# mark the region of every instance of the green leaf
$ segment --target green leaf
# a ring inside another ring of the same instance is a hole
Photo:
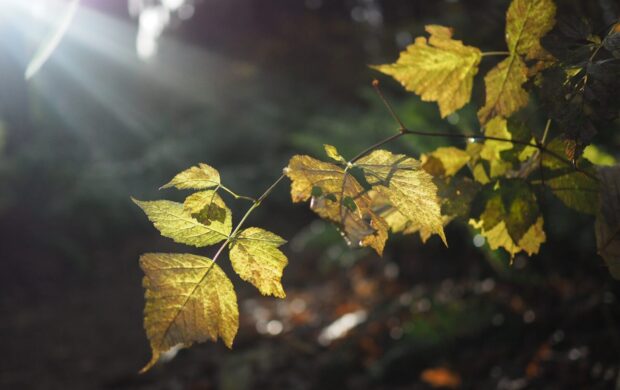
[[[406,51],[402,52],[396,63],[376,66],[374,68],[397,79],[406,89],[415,93],[421,97],[423,101],[433,101],[438,102],[442,119],[461,108],[470,101],[474,77],[478,71],[478,66],[482,55],[478,48],[463,45],[462,41],[452,40],[452,29],[436,25],[428,25],[425,30],[430,34],[430,38],[418,37],[412,45],[408,46]]]
[[[220,176],[218,171],[214,168],[201,162],[199,165],[190,168],[178,174],[168,183],[161,187],[161,189],[175,187],[178,189],[206,189],[220,186]]]
[[[240,232],[230,244],[230,258],[235,272],[244,280],[254,285],[264,295],[272,295],[283,299],[286,295],[281,284],[281,279],[284,269],[288,262],[287,257],[277,248],[287,242],[280,237],[272,233],[259,228],[251,227]]]
[[[189,347],[195,342],[215,341],[219,336],[230,349],[239,326],[239,316],[236,295],[232,284],[221,268],[210,259],[192,254],[177,254],[149,253],[141,256],[140,265],[145,274],[143,285],[145,292],[146,304],[144,312],[144,325],[152,350],[152,358],[140,372],[148,371],[157,361],[161,354],[176,346]]]
[[[231,231],[230,221],[226,222],[226,218],[223,222],[214,221],[209,225],[202,224],[197,220],[184,208],[183,204],[165,200],[153,201],[141,201],[134,199],[133,200],[146,214],[149,219],[160,232],[162,236],[170,238],[179,243],[200,247],[212,245],[224,240],[228,237]]]
[[[417,225],[424,227],[433,233],[439,235],[446,245],[447,244],[443,228],[443,221],[440,210],[440,204],[437,194],[437,188],[429,174],[422,169],[419,161],[404,155],[393,154],[385,150],[376,150],[358,161],[355,165],[362,169],[365,178],[375,191],[382,193],[394,207],[408,219]]]
[[[545,184],[553,193],[558,198],[568,207],[583,213],[595,215],[598,211],[599,197],[599,183],[592,178],[587,176],[583,173],[569,167],[552,172],[555,176],[545,179]],[[593,173],[593,170],[588,170]]]

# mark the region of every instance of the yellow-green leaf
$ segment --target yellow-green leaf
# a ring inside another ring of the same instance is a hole
[[[141,201],[134,199],[133,200],[146,214],[149,219],[160,232],[162,236],[170,238],[179,243],[201,247],[215,244],[227,238],[231,231],[230,221],[226,222],[226,218],[223,222],[214,221],[209,225],[202,224],[196,219],[184,208],[183,204],[165,200],[153,201]]]
[[[513,54],[502,61],[489,71],[485,77],[486,98],[485,104],[478,112],[478,118],[483,125],[496,116],[508,117],[528,104],[529,94],[523,89],[523,85],[527,80],[527,69],[525,64],[518,54]]]
[[[553,0],[513,0],[507,12],[506,19],[506,41],[510,52],[524,55],[529,59],[540,58],[544,52],[540,44],[540,40],[545,34],[551,30],[555,23],[555,19],[556,7]]]
[[[371,200],[366,192],[356,179],[342,168],[334,164],[321,161],[308,156],[299,155],[292,157],[285,171],[286,175],[291,179],[291,195],[293,202],[304,202],[310,200],[310,208],[323,218],[336,223],[341,230],[346,241],[353,246],[365,246],[372,247],[381,255],[388,235],[387,233],[388,227],[384,220],[374,213],[371,208]]]
[[[421,156],[422,168],[433,176],[453,176],[470,161],[470,156],[466,151],[453,147],[440,147],[431,153]]]
[[[264,295],[272,295],[283,299],[286,295],[281,284],[281,279],[284,267],[288,264],[287,257],[277,248],[287,242],[273,233],[259,228],[251,227],[240,232],[230,244],[230,259],[235,272],[244,280],[254,285]]]
[[[140,372],[145,372],[155,364],[162,353],[176,346],[189,347],[193,342],[216,341],[219,336],[230,349],[239,326],[237,299],[232,283],[219,266],[210,259],[192,254],[175,254],[149,253],[141,256],[140,265],[145,274],[143,281],[146,301],[144,325],[152,350],[152,359]]]
[[[345,163],[346,161],[339,153],[336,147],[332,145],[326,144],[325,143],[324,148],[326,154],[329,158],[338,162]]]
[[[520,179],[503,179],[493,184],[488,184],[478,194],[473,204],[471,214],[476,219],[470,219],[470,224],[479,230],[487,240],[491,249],[503,248],[513,256],[522,250],[531,255],[538,252],[540,246],[546,239],[543,227],[543,219],[539,212],[537,201],[528,183]]]
[[[465,46],[461,41],[452,39],[452,29],[436,25],[428,25],[425,30],[430,34],[430,38],[418,37],[412,45],[402,52],[396,63],[376,66],[374,68],[395,78],[408,90],[417,94],[425,101],[434,101],[438,103],[441,116],[445,117],[462,107],[470,101],[474,75],[477,75],[481,54],[480,49],[470,46]]]
[[[616,164],[616,158],[613,156],[605,152],[596,146],[591,144],[586,147],[582,156],[593,164],[601,166],[612,166]]]
[[[470,220],[470,224],[475,228],[480,229],[480,233],[484,236],[488,243],[490,248],[494,250],[501,248],[505,249],[512,257],[521,251],[525,251],[529,256],[538,253],[541,244],[546,241],[546,236],[543,227],[544,221],[541,215],[532,226],[531,225],[524,235],[516,243],[511,237],[504,221],[502,221],[487,231],[483,226],[483,221]]]
[[[220,185],[220,176],[218,171],[214,168],[201,162],[199,165],[190,168],[178,174],[168,183],[160,188],[166,188],[175,187],[178,189],[206,189],[216,187]]]
[[[535,223],[539,215],[539,207],[535,196],[528,183],[520,179],[503,179],[498,182],[487,185],[478,193],[473,205],[471,214],[475,219],[478,215],[485,230],[489,231],[498,224],[503,223],[508,233],[514,242],[519,242],[528,229]]]
[[[513,144],[510,142],[494,140],[486,140],[480,150],[480,158],[489,161],[490,169],[490,177],[496,177],[504,174],[511,166],[510,162],[503,159],[500,152],[513,149]],[[507,139],[510,140],[512,136],[507,127],[507,121],[501,117],[495,117],[485,125],[485,136]]]
[[[207,190],[194,193],[186,198],[183,205],[185,210],[193,217],[203,224],[223,232],[230,232],[232,229],[232,212],[226,205],[221,197],[214,190]]]
[[[383,194],[396,209],[416,225],[424,228],[439,236],[447,244],[444,232],[439,200],[437,196],[437,188],[428,173],[422,169],[419,161],[404,155],[393,154],[385,150],[377,150],[360,159],[355,165],[362,169],[367,182],[378,192]]]

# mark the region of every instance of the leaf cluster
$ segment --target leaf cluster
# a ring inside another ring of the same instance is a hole
[[[426,25],[427,37],[418,37],[393,64],[375,65],[374,69],[391,76],[425,101],[437,102],[441,117],[448,116],[469,103],[481,60],[489,56],[504,55],[484,77],[486,97],[478,113],[482,133],[472,135],[408,130],[376,85],[378,93],[398,125],[397,133],[346,160],[333,145],[324,145],[327,162],[308,155],[293,155],[280,178],[257,199],[238,195],[223,185],[218,170],[204,163],[183,171],[162,187],[195,191],[182,202],[134,200],[162,235],[180,243],[200,248],[220,244],[212,258],[189,254],[147,253],[140,258],[146,299],[145,328],[154,355],[143,371],[149,369],[166,350],[220,337],[229,348],[238,330],[239,313],[234,285],[216,262],[227,249],[234,272],[265,295],[285,298],[281,277],[288,260],[279,247],[286,243],[280,236],[257,227],[241,229],[246,220],[284,177],[290,178],[292,202],[306,202],[319,217],[334,224],[351,247],[369,247],[381,256],[391,233],[419,234],[424,242],[436,234],[447,245],[444,226],[459,219],[478,230],[492,250],[502,248],[512,257],[521,252],[534,256],[546,240],[541,199],[548,192],[572,210],[596,216],[597,244],[614,277],[620,277],[619,167],[606,168],[599,173],[596,163],[616,161],[592,146],[585,149],[596,132],[597,121],[610,119],[617,115],[612,90],[619,81],[620,28],[615,23],[603,37],[595,36],[583,20],[555,22],[556,7],[552,0],[513,0],[506,13],[506,52],[485,52],[453,38],[453,30],[445,26]],[[435,136],[467,139],[465,147],[444,146],[416,158],[382,149],[385,144],[404,136]],[[545,129],[537,131],[518,119],[517,113],[529,103],[532,85],[542,90],[549,116]],[[222,194],[253,203],[235,226]]]
[[[148,253],[141,256],[140,265],[145,274],[143,281],[146,303],[144,314],[144,326],[151,345],[152,359],[141,371],[146,371],[157,362],[161,354],[176,346],[189,347],[192,343],[221,338],[230,349],[239,326],[239,317],[237,299],[232,282],[216,262],[227,247],[232,267],[241,279],[254,285],[262,294],[285,298],[285,293],[281,283],[282,273],[288,262],[287,257],[277,248],[287,242],[275,234],[260,228],[252,227],[241,230],[242,224],[251,211],[260,203],[256,200],[238,225],[233,230],[232,213],[218,192],[223,189],[237,198],[249,198],[236,195],[221,184],[219,172],[208,164],[201,164],[181,172],[162,188],[175,188],[183,190],[196,190],[181,203],[166,200],[150,201],[134,200],[162,235],[180,243],[200,248],[222,243],[212,259],[192,254]]]

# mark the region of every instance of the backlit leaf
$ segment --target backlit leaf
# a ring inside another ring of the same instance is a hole
[[[592,163],[596,165],[605,166],[612,166],[616,164],[616,160],[615,157],[605,152],[598,147],[594,145],[589,145],[584,149],[583,157]]]
[[[487,231],[483,226],[483,221],[478,221],[470,220],[470,224],[475,228],[480,229],[480,233],[484,236],[488,243],[490,248],[494,250],[501,248],[505,249],[512,257],[521,251],[525,251],[529,256],[538,253],[541,244],[546,241],[546,236],[543,227],[544,221],[541,215],[532,226],[531,225],[524,235],[516,243],[512,238],[508,232],[505,222],[502,221]]]
[[[186,198],[183,205],[186,211],[200,222],[213,228],[218,228],[218,230],[230,232],[232,229],[232,215],[231,211],[226,205],[221,197],[214,190],[208,190],[194,193]]]
[[[146,214],[149,219],[164,237],[168,237],[179,243],[201,247],[215,244],[227,238],[231,231],[230,221],[225,219],[221,222],[213,220],[209,225],[201,223],[196,219],[185,209],[183,204],[165,200],[153,201],[141,201],[134,199],[133,200]]]
[[[272,295],[283,299],[286,295],[281,284],[281,279],[284,267],[288,264],[286,256],[277,248],[287,241],[272,233],[259,228],[251,227],[240,232],[230,244],[230,257],[234,270],[242,279],[251,283],[258,288],[262,295]]]
[[[447,245],[444,232],[439,200],[437,196],[437,188],[429,174],[421,168],[421,164],[416,160],[408,156],[395,154],[385,150],[376,150],[358,161],[355,165],[363,170],[367,182],[378,192],[382,193],[394,207],[408,219],[414,223],[429,230],[433,233],[438,234]]]
[[[424,37],[418,37],[412,45],[402,52],[396,63],[377,66],[374,68],[397,79],[408,90],[417,94],[425,101],[436,101],[439,105],[441,117],[445,117],[462,107],[470,101],[474,75],[478,72],[478,67],[481,57],[481,51],[474,47],[466,46],[460,41],[452,39],[452,29],[436,25],[427,25],[426,30],[430,35],[428,40]]]
[[[510,142],[494,140],[486,140],[483,145],[480,151],[480,157],[485,160],[489,161],[490,169],[490,177],[496,177],[504,174],[511,166],[510,162],[503,159],[501,155],[501,152],[512,149],[514,145]],[[506,119],[499,117],[495,117],[486,124],[484,134],[489,137],[501,138],[510,140],[512,136],[507,127],[507,123]]]
[[[555,23],[555,16],[556,8],[553,0],[513,0],[507,12],[506,19],[506,40],[510,52],[524,55],[529,59],[540,58],[544,52],[540,44],[540,39],[552,29]]]
[[[325,152],[328,157],[335,161],[345,163],[346,161],[339,153],[335,146],[325,144],[324,147]]]
[[[218,171],[214,168],[201,162],[199,165],[190,168],[178,174],[168,183],[160,188],[166,188],[175,187],[178,189],[206,189],[216,187],[220,185],[220,176]]]
[[[470,158],[469,154],[465,151],[454,147],[440,147],[431,153],[421,156],[422,168],[433,176],[452,176],[456,173],[469,162]]]
[[[178,345],[188,347],[195,342],[216,341],[219,336],[230,349],[239,326],[237,299],[232,283],[219,266],[210,259],[192,254],[175,254],[149,253],[141,256],[140,265],[145,274],[143,281],[145,292],[146,304],[144,312],[145,318],[144,326],[152,349],[152,359],[141,371],[147,371],[156,363],[162,353]]]
[[[605,168],[600,169],[601,185],[600,210],[597,215],[595,226],[598,254],[602,256],[606,263],[612,276],[616,279],[620,279],[620,166],[617,165],[613,167]]]
[[[526,237],[527,234],[534,235],[537,231],[542,229],[542,221],[539,229],[532,229],[538,222],[540,215],[536,197],[525,181],[518,179],[503,179],[493,184],[488,184],[478,195],[472,207],[472,217],[479,219],[471,224],[480,229],[483,235],[497,247],[502,246],[512,254],[518,252],[517,248],[527,249],[520,244],[526,245],[529,249],[538,247],[536,243],[544,242],[544,237]]]
[[[485,77],[486,98],[485,105],[478,112],[478,117],[481,123],[485,123],[496,116],[508,117],[520,109],[527,105],[529,96],[527,92],[523,89],[523,85],[527,80],[527,69],[525,64],[519,55],[513,54],[502,61],[489,71]]]
[[[391,204],[383,192],[381,193],[375,190],[371,190],[369,193],[373,203],[373,209],[380,217],[384,219],[392,233],[399,233],[405,235],[419,233],[422,242],[424,243],[435,233],[424,226],[420,225],[417,221],[413,221],[404,216],[400,211],[393,206]],[[448,224],[452,218],[444,215],[442,218],[444,225]]]
[[[310,200],[310,208],[320,216],[337,224],[349,245],[356,246],[370,246],[382,255],[387,235],[388,227],[384,220],[374,213],[371,208],[371,200],[365,190],[353,176],[337,165],[321,161],[308,156],[298,156],[293,157],[285,171],[286,175],[291,179],[291,195],[293,202],[304,202]],[[348,203],[353,202],[355,209],[345,206],[345,198]]]

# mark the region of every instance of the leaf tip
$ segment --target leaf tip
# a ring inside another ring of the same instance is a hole
[[[153,351],[152,356],[150,360],[144,367],[139,370],[138,374],[143,374],[150,370],[158,361],[160,356],[159,352]]]

